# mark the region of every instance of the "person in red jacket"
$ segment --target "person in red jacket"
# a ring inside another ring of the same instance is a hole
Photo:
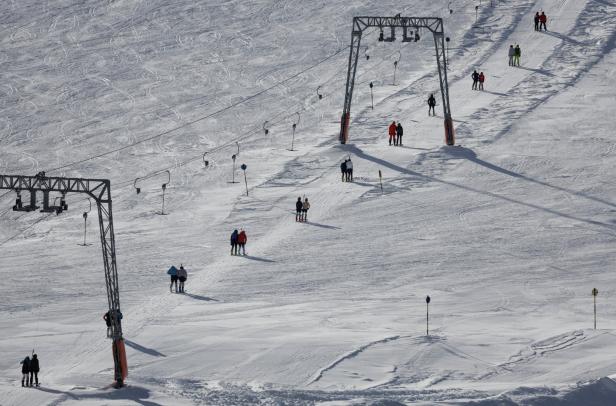
[[[396,144],[397,146],[396,138],[396,134],[397,134],[396,130],[397,130],[396,122],[394,121],[393,121],[388,130],[389,138],[389,144],[391,147],[392,143],[393,140],[395,146]]]
[[[479,75],[479,90],[484,90],[484,89],[483,85],[485,80],[485,76],[483,72],[482,71]]]
[[[238,235],[238,243],[240,250],[242,253],[242,255],[246,255],[245,248],[245,246],[247,242],[247,237],[246,233],[242,228],[240,232]]]
[[[542,29],[542,28],[546,31],[547,31],[547,27],[546,25],[547,21],[547,17],[543,11],[539,17],[540,24],[539,29],[540,32]]]

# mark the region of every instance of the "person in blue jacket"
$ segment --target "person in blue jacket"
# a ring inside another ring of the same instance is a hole
[[[231,255],[237,255],[238,253],[238,231],[236,228],[231,235],[230,239],[231,249]]]

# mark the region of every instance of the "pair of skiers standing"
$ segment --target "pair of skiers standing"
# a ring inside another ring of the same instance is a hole
[[[346,160],[342,162],[340,166],[342,178],[342,182],[352,182],[353,180],[353,164],[350,158],[347,158]],[[299,202],[302,199],[298,199]]]
[[[485,76],[483,72],[479,73],[475,70],[473,71],[472,77],[473,81],[472,90],[484,90],[483,83],[484,85],[485,80]]]
[[[246,232],[242,229],[238,232],[236,228],[231,235],[230,239],[231,249],[231,255],[240,255],[240,250],[242,251],[242,255],[246,256],[245,246],[247,242],[247,236]]]
[[[310,203],[308,202],[308,198],[305,198],[304,202],[302,202],[301,197],[298,197],[297,201],[296,202],[296,222],[306,222],[307,220],[307,213],[310,207]]]
[[[40,370],[39,362],[37,354],[33,354],[31,360],[29,356],[27,356],[19,363],[23,366],[21,367],[22,373],[22,378],[21,383],[22,387],[29,386],[33,386],[33,384],[37,387],[39,386],[38,373]]]
[[[175,284],[175,293],[184,293],[184,284],[187,279],[187,272],[181,263],[179,270],[173,266],[170,268],[168,272],[171,278],[170,289],[171,293],[173,291],[173,287]],[[179,282],[179,288],[178,285],[178,280]]]
[[[520,66],[521,50],[520,46],[516,43],[515,49],[513,45],[510,45],[510,47],[508,51],[509,62],[509,66]]]
[[[547,31],[547,27],[546,25],[547,21],[547,17],[543,11],[540,15],[537,11],[534,17],[534,23],[535,31],[540,31],[544,30]]]
[[[396,126],[396,122],[394,120],[390,125],[388,129],[389,139],[389,145],[391,146],[393,140],[393,145],[396,146],[402,146],[403,127],[402,126],[399,122]]]

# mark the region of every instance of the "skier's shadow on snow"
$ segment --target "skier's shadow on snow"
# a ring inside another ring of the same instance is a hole
[[[252,256],[250,255],[242,255],[241,258],[243,258],[256,261],[270,263],[275,263],[276,261],[264,258]]]
[[[99,399],[106,401],[113,400],[130,400],[143,406],[162,406],[161,404],[145,400],[150,397],[150,391],[144,388],[131,385],[120,390],[102,391],[99,393],[86,393],[72,392],[40,387],[35,389],[40,390],[40,391],[57,395],[63,395],[74,400]]]
[[[535,73],[551,77],[552,77],[556,76],[552,73],[544,69],[541,69],[531,68],[523,66],[516,67],[519,69],[527,70]]]
[[[473,150],[462,147],[458,147],[454,148],[449,148],[445,151],[452,156],[464,158],[470,161],[489,169],[500,173],[551,188],[580,197],[595,201],[609,206],[616,207],[616,204],[610,202],[596,197],[586,195],[584,193],[557,186],[538,180],[526,176],[506,169],[478,158]]]
[[[217,302],[218,300],[213,298],[204,296],[198,295],[193,294],[184,292],[183,295],[189,297],[193,299],[205,301],[213,301]]]
[[[159,357],[165,357],[167,356],[163,354],[154,349],[148,348],[138,344],[130,340],[124,339],[125,344],[130,347],[136,350],[152,356]]]
[[[332,229],[339,230],[342,228],[335,226],[317,223],[310,221],[306,221],[305,224],[323,228],[328,229]]]
[[[599,221],[583,218],[556,210],[551,208],[538,205],[488,191],[423,174],[391,163],[387,161],[368,154],[353,144],[347,144],[336,147],[342,149],[347,153],[353,153],[357,158],[364,159],[406,175],[412,176],[425,181],[434,182],[450,186],[471,192],[489,196],[493,198],[502,200],[549,213],[553,215],[602,227],[612,230],[616,230],[616,226]],[[449,147],[440,149],[454,156],[457,154],[471,161],[508,175],[519,178],[592,200],[614,207],[616,207],[616,204],[578,192],[539,181],[505,169],[478,159],[473,151],[462,147]],[[454,151],[457,149],[461,151]]]

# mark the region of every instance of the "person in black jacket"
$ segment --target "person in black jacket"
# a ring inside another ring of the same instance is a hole
[[[22,368],[22,382],[21,380],[22,387],[27,386],[29,385],[29,381],[30,363],[31,362],[29,356],[26,356],[24,360],[22,362],[21,360]]]
[[[479,74],[475,69],[471,76],[473,81],[472,90],[477,90],[478,88],[479,78]]]
[[[31,361],[30,362],[30,369],[29,367],[30,375],[30,379],[29,386],[33,386],[33,376],[35,380],[35,384],[38,388],[39,385],[38,378],[38,373],[40,369],[39,366],[39,361],[37,357],[37,354],[34,354]]]
[[[538,11],[535,15],[534,18],[534,27],[535,31],[539,31],[540,16]]]
[[[430,96],[428,100],[427,101],[429,108],[429,117],[432,110],[432,113],[435,117],[435,112],[436,100],[433,94],[430,94]]]
[[[301,197],[298,197],[298,199],[296,203],[296,222],[300,221],[302,216],[302,212],[303,204],[301,200]],[[343,174],[343,181],[344,179],[344,172]]]
[[[402,146],[403,127],[402,126],[400,122],[398,122],[396,129],[397,140],[396,141],[396,145]]]
[[[342,180],[344,183],[347,173],[346,161],[343,161],[340,166],[341,173],[342,177]]]

